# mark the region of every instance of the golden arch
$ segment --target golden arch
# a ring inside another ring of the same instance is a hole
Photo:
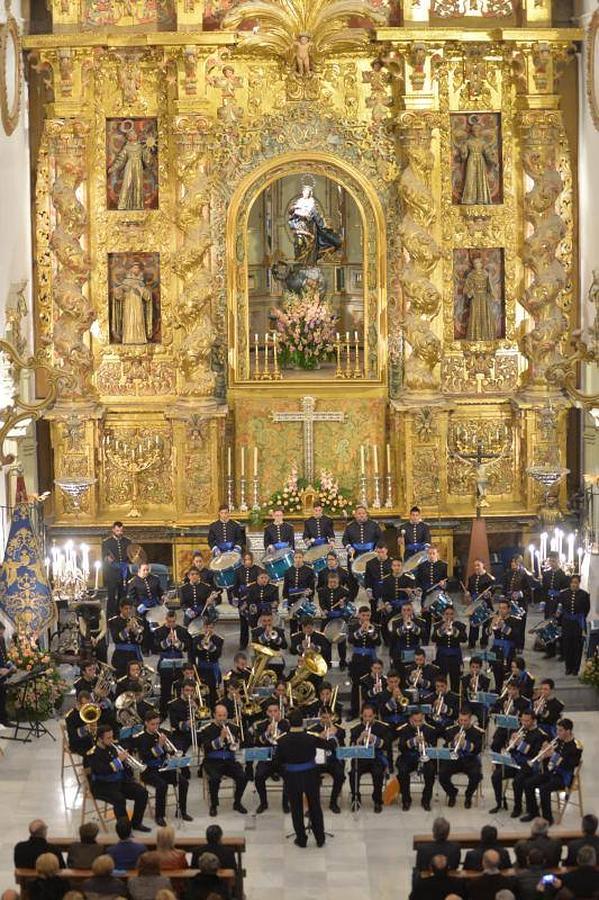
[[[288,152],[263,163],[242,179],[234,191],[227,211],[226,234],[226,267],[229,350],[229,385],[251,384],[250,367],[248,257],[248,221],[251,208],[260,193],[273,182],[284,176],[308,172],[324,175],[341,185],[353,198],[361,215],[364,232],[363,250],[364,294],[364,354],[366,378],[370,383],[384,383],[386,376],[386,225],[380,200],[371,183],[356,169],[341,158],[327,153]]]

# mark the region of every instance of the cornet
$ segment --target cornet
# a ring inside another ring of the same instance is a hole
[[[416,688],[421,680],[423,672],[422,671],[422,667],[418,667],[410,673],[409,680],[413,687]]]
[[[168,752],[178,757],[183,756],[182,751],[177,748],[164,731],[159,731],[158,734],[163,736],[165,740],[165,746]]]
[[[125,750],[125,749],[122,745],[115,743],[111,744],[119,754],[124,753],[125,755],[125,763],[131,767],[138,770],[138,771],[142,771],[146,769],[146,765],[138,760]]]
[[[479,675],[471,677],[470,682],[470,695],[472,696],[478,693]]]

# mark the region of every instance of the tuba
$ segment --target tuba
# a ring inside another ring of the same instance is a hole
[[[268,659],[278,655],[276,651],[259,643],[255,642],[251,644],[252,649],[256,655],[254,661],[247,685],[248,691],[251,692],[259,687],[267,687],[276,684],[277,680],[277,674],[274,670],[266,668]]]
[[[297,668],[294,674],[288,683],[291,691],[294,702],[301,705],[310,703],[314,699],[315,693],[315,686],[308,680],[311,674],[322,678],[326,673],[328,669],[327,664],[322,655],[313,649],[308,649],[299,660]]]

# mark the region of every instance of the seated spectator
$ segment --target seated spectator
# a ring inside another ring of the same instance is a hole
[[[60,868],[56,855],[50,852],[40,854],[35,862],[36,877],[27,886],[27,895],[30,900],[61,900],[70,889],[69,880],[58,875]]]
[[[6,889],[0,896],[0,900],[20,900],[19,895],[15,890],[11,889]]]
[[[430,863],[434,855],[442,855],[446,857],[448,869],[453,870],[457,869],[460,864],[460,849],[457,844],[448,840],[450,829],[450,825],[448,821],[441,817],[434,819],[432,830],[432,841],[418,848],[416,859],[416,867],[418,871],[428,871],[430,868]]]
[[[535,818],[531,824],[531,834],[529,839],[518,841],[515,847],[515,855],[518,868],[524,868],[531,849],[535,848],[540,849],[543,853],[547,867],[552,868],[559,866],[561,854],[561,841],[548,837],[549,822],[542,818]]]
[[[105,852],[113,859],[115,869],[123,871],[136,868],[138,859],[147,850],[146,846],[131,839],[132,828],[130,820],[125,817],[117,819],[116,826],[116,830],[119,840],[116,844],[110,846]]]
[[[42,819],[35,819],[29,825],[29,832],[30,836],[28,840],[16,843],[14,850],[14,864],[15,868],[25,868],[34,869],[37,858],[44,853],[51,853],[55,855],[59,861],[59,866],[64,869],[64,861],[61,852],[47,843],[47,825]]]
[[[505,889],[498,891],[495,897],[495,900],[516,900],[515,894],[510,890]]]
[[[566,860],[563,865],[572,866],[576,865],[576,861],[579,850],[584,846],[590,846],[594,848],[597,855],[599,858],[599,837],[596,833],[598,827],[599,821],[595,815],[589,814],[582,817],[581,828],[584,837],[572,841],[568,844]]]
[[[447,859],[444,855],[436,854],[431,860],[430,868],[431,878],[421,878],[410,894],[410,900],[446,900],[447,895],[455,894],[459,897],[466,897],[466,881],[449,875]]]
[[[577,869],[559,877],[561,882],[558,886],[569,889],[575,898],[583,898],[594,897],[599,891],[599,871],[596,870],[597,856],[593,847],[583,846],[578,852],[576,860]]]
[[[222,828],[218,825],[211,825],[206,830],[206,839],[207,843],[205,847],[194,851],[192,858],[192,868],[198,868],[198,862],[199,858],[202,854],[207,852],[212,853],[219,859],[220,868],[237,870],[237,860],[235,852],[232,848],[226,846],[222,844],[223,833]]]
[[[95,900],[120,897],[126,895],[126,888],[123,882],[118,878],[114,877],[114,862],[111,856],[107,854],[102,854],[95,859],[92,864],[92,877],[83,881],[82,888],[87,900]]]
[[[177,895],[171,890],[163,889],[156,892],[155,900],[177,900]]]
[[[156,852],[159,857],[161,870],[184,869],[188,867],[187,857],[184,851],[175,848],[175,830],[173,826],[158,827],[156,835]]]
[[[538,896],[537,887],[546,869],[545,860],[542,850],[533,847],[528,856],[526,867],[518,870],[516,877],[516,883],[519,900],[535,900]]]
[[[186,900],[208,900],[209,895],[214,894],[226,900],[230,899],[230,892],[227,882],[219,877],[217,873],[219,868],[219,859],[212,853],[203,852],[198,861],[198,865],[199,873],[191,879],[185,894]]]
[[[161,861],[157,851],[143,853],[138,859],[138,876],[128,879],[128,893],[131,900],[153,900],[158,890],[168,890],[172,887],[170,880],[165,876],[161,875]]]
[[[479,846],[467,851],[463,866],[464,870],[471,870],[482,871],[482,857],[485,851],[489,849],[493,849],[497,851],[499,855],[499,869],[506,869],[510,867],[511,863],[509,852],[498,844],[497,839],[497,830],[494,826],[486,825],[481,829]]]
[[[80,841],[72,844],[68,850],[67,861],[67,867],[77,869],[90,869],[95,858],[105,852],[103,846],[96,841],[97,836],[99,832],[99,826],[95,823],[91,822],[82,824],[79,829],[79,833]]]
[[[514,886],[514,879],[503,874],[499,868],[499,853],[495,850],[486,850],[482,858],[482,876],[471,879],[468,886],[468,900],[495,900],[496,894],[501,890],[511,890]]]
[[[70,890],[64,895],[63,900],[86,900],[85,895],[81,892],[77,890]]]

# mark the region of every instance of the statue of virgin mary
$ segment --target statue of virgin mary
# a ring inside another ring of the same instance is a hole
[[[289,211],[288,223],[293,234],[294,242],[294,253],[296,262],[308,266],[315,266],[320,258],[339,249],[342,244],[342,237],[326,226],[325,222],[318,210],[312,185],[304,182],[301,195],[292,204]]]

